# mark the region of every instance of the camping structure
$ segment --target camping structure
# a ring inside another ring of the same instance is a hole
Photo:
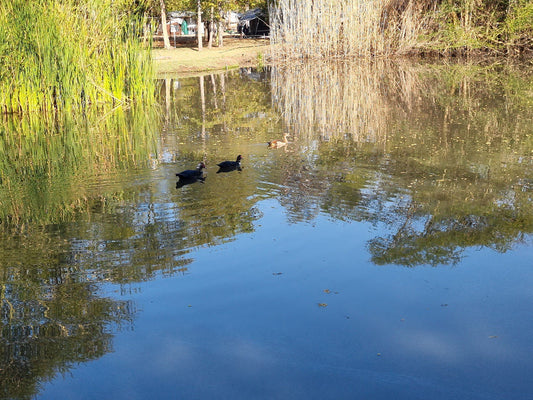
[[[183,35],[195,35],[197,26],[196,27],[197,17],[196,13],[190,12],[174,12],[168,12],[168,17],[170,29],[169,29],[171,36],[172,34]]]
[[[270,29],[267,20],[266,14],[259,8],[249,10],[239,16],[238,32],[245,36],[268,36]]]

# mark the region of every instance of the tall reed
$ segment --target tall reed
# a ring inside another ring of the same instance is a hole
[[[404,48],[415,40],[421,28],[421,19],[417,17],[423,7],[411,1],[393,0],[384,1],[376,0],[322,0],[312,1],[280,0],[275,7],[270,8],[271,32],[271,40],[274,45],[274,57],[322,58],[353,57],[390,54]]]
[[[533,32],[533,4],[530,0],[498,1],[462,0],[320,0],[312,1],[278,0],[270,6],[271,41],[274,46],[273,56],[278,59],[283,58],[323,59],[386,55],[410,52],[465,53],[480,51],[501,54],[527,53],[533,51],[531,36]]]
[[[108,103],[113,104],[128,102],[135,98],[149,99],[154,97],[154,87],[152,81],[153,71],[149,51],[143,49],[134,28],[142,23],[138,17],[131,14],[125,6],[111,0],[88,0],[81,2],[73,0],[53,1],[38,1],[15,0],[0,2],[0,106],[3,113],[12,113],[77,108],[90,104]]]

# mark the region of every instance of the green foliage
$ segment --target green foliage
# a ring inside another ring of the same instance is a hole
[[[3,112],[24,112],[28,111],[77,108],[88,104],[129,102],[134,99],[149,99],[153,97],[152,64],[149,52],[144,50],[136,31],[142,24],[140,17],[128,8],[131,1],[89,0],[82,2],[67,0],[60,2],[15,0],[0,4],[0,106]]]
[[[526,38],[531,42],[533,34],[533,2],[524,0],[512,2],[513,6],[510,10],[509,17],[506,21],[506,26],[510,41],[520,40],[522,38]]]
[[[217,12],[220,10],[224,12],[232,10],[235,11],[243,11],[246,9],[258,8],[267,9],[267,0],[200,0],[200,6],[202,10],[209,10],[212,6]],[[191,11],[196,12],[198,8],[198,0],[164,0],[167,12],[170,11]],[[160,9],[160,0],[143,0],[143,6],[146,10],[150,10],[151,14],[155,16],[159,15]]]
[[[533,49],[533,41],[531,41],[531,33],[533,29],[533,2],[526,0],[508,1],[504,0],[484,2],[475,0],[446,0],[431,12],[426,15],[426,23],[428,27],[421,36],[429,40],[421,44],[421,48],[429,43],[428,47],[438,51],[444,51],[460,49],[465,52],[475,50],[494,51],[499,53],[504,52],[510,53],[514,48],[521,50],[526,48]]]

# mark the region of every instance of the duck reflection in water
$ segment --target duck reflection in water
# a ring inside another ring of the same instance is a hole
[[[185,170],[176,174],[180,178],[176,184],[176,189],[185,186],[185,185],[194,183],[198,181],[202,183],[206,180],[203,174],[203,169],[206,168],[204,162],[200,162],[195,170]]]
[[[241,163],[242,157],[241,155],[237,155],[236,161],[224,161],[220,163],[216,164],[219,166],[219,171],[218,169],[217,173],[226,172],[230,172],[235,170],[242,171]]]
[[[204,177],[198,177],[196,178],[180,178],[176,183],[176,188],[180,188],[186,185],[188,185],[197,182],[204,183],[206,178]]]

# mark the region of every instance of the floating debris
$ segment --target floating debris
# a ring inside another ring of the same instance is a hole
[[[275,272],[273,273],[272,274],[272,275],[277,276],[284,274],[281,272]]]
[[[318,303],[318,306],[321,307],[326,307],[329,305],[326,303]]]

